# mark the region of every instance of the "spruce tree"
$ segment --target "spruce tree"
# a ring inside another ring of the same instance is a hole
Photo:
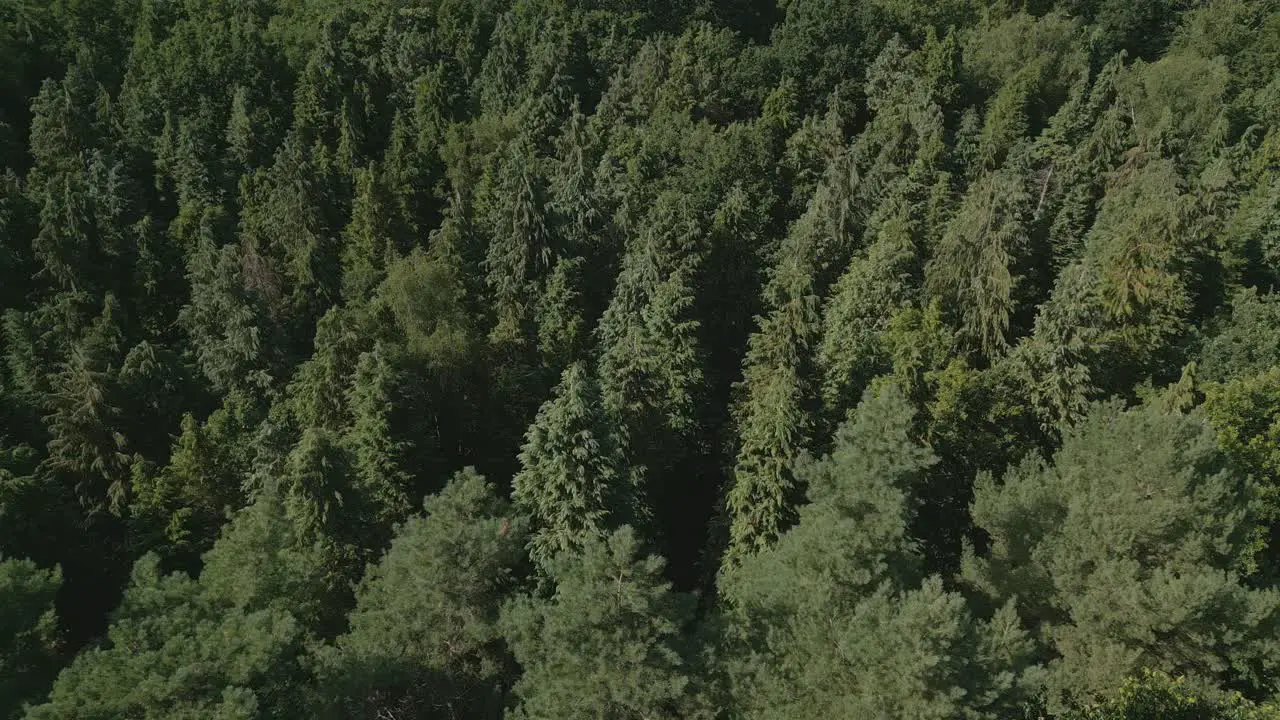
[[[223,393],[237,391],[260,397],[279,381],[284,349],[276,336],[266,303],[248,289],[243,273],[245,258],[235,245],[224,245],[220,234],[226,231],[226,213],[218,208],[212,208],[202,216],[197,244],[188,257],[187,276],[191,289],[188,301],[178,314],[178,322],[186,333],[192,358],[214,390]]]
[[[730,564],[771,544],[792,523],[798,493],[789,466],[808,443],[811,431],[809,413],[813,394],[809,352],[820,325],[818,277],[825,255],[842,240],[831,235],[831,213],[839,211],[831,191],[822,185],[804,216],[792,227],[765,289],[766,314],[758,319],[759,328],[749,340],[740,389],[742,402],[737,409],[739,440],[733,484],[727,498],[729,533],[726,558]]]
[[[407,517],[414,478],[407,461],[413,448],[396,434],[396,393],[401,382],[383,346],[376,346],[372,351],[361,354],[353,374],[347,396],[347,401],[353,420],[343,439],[344,444],[350,449],[356,481],[363,496],[367,497],[372,505],[376,524],[385,528]]]
[[[343,298],[349,302],[365,299],[385,276],[387,266],[396,257],[404,242],[395,213],[394,200],[384,178],[384,172],[374,163],[367,168],[359,170],[356,174],[351,218],[343,234],[342,259],[342,276]]]
[[[550,267],[551,250],[548,244],[543,183],[538,171],[537,162],[527,141],[513,142],[498,169],[499,174],[493,181],[492,194],[483,199],[493,206],[480,219],[490,237],[485,263],[486,281],[489,288],[495,323],[489,337],[496,344],[521,344],[526,342],[538,282]]]
[[[591,539],[602,536],[618,526],[646,518],[647,513],[637,471],[628,465],[616,431],[605,414],[597,381],[580,361],[566,369],[550,400],[543,404],[529,429],[520,456],[521,469],[512,480],[512,495],[517,507],[532,518],[533,526],[529,549],[532,559],[545,570],[556,555],[579,550]]]
[[[959,315],[959,325],[966,342],[989,358],[999,357],[1010,344],[1011,322],[1018,309],[1020,264],[1024,264],[1029,241],[1026,227],[1031,201],[1022,169],[1013,163],[1008,167],[982,177],[976,181],[945,231],[929,265],[928,279],[932,294],[940,298]]]
[[[867,253],[855,257],[833,288],[824,310],[822,338],[817,350],[816,363],[822,374],[821,396],[827,416],[838,421],[854,406],[872,378],[891,368],[891,358],[881,337],[898,311],[903,310],[914,294],[911,284],[915,254],[911,234],[912,222],[900,216],[884,222]]]

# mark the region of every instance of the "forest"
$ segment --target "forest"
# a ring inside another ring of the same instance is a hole
[[[0,0],[0,720],[659,720],[1279,720],[1280,698],[1280,0]]]

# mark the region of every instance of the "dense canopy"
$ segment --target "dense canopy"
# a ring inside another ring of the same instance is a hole
[[[358,718],[681,719],[1264,720],[1280,713],[1280,0],[363,0],[0,0],[0,720]]]

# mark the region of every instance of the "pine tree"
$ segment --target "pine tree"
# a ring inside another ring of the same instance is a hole
[[[943,590],[941,577],[923,578],[917,540],[910,534],[928,469],[937,459],[913,437],[913,410],[897,387],[889,383],[867,392],[858,408],[838,430],[831,455],[816,460],[806,455],[795,472],[807,485],[810,503],[800,509],[800,521],[771,547],[745,559],[722,576],[721,587],[729,606],[725,618],[732,706],[742,717],[898,717],[902,718],[1003,717],[1021,699],[1015,673],[1026,663],[1027,642],[1008,607],[987,623],[974,618],[959,595]]]
[[[472,309],[475,297],[465,283],[469,276],[456,246],[452,227],[448,225],[434,236],[429,252],[414,251],[391,266],[373,307],[390,310],[392,333],[402,351],[390,355],[395,345],[386,345],[387,359],[405,378],[397,383],[397,407],[406,408],[404,426],[397,429],[397,436],[412,441],[414,453],[408,464],[420,478],[440,478],[465,461],[489,470],[493,456],[510,465],[522,429],[502,426],[512,408],[486,402],[496,389],[490,386],[491,361],[482,332],[482,323]],[[510,396],[501,399],[509,405],[515,404]]]
[[[356,606],[349,617],[350,630],[321,653],[318,676],[327,709],[334,717],[371,716],[393,713],[400,717],[494,717],[512,673],[498,622],[500,606],[516,581],[515,573],[523,561],[527,525],[481,476],[470,469],[459,472],[443,491],[425,501],[424,512],[400,526],[387,554],[370,568],[356,593]]]
[[[560,554],[550,565],[556,591],[550,599],[523,596],[504,608],[502,620],[512,651],[524,671],[514,690],[519,700],[516,716],[533,720],[592,718],[602,716],[625,718],[678,717],[690,685],[689,664],[682,652],[681,633],[692,619],[693,599],[673,591],[662,576],[663,561],[655,556],[643,557],[641,542],[628,526],[601,537],[593,537],[577,552]]]
[[[367,557],[379,547],[383,539],[373,523],[376,511],[373,500],[363,492],[355,477],[352,454],[336,431],[314,427],[303,430],[299,439],[284,459],[283,476],[279,478],[279,489],[289,521],[297,526],[300,535],[321,548],[326,559],[327,579],[334,594],[345,596],[347,587],[356,580]],[[269,485],[264,491],[274,492]]]
[[[345,391],[362,352],[367,348],[372,335],[370,318],[366,308],[358,303],[330,308],[317,324],[312,356],[300,365],[286,389],[287,402],[293,419],[300,428],[316,427],[335,431],[349,424],[351,417]]]
[[[280,530],[280,511],[259,505],[241,514],[205,560],[206,570],[197,582],[181,574],[164,576],[154,555],[144,556],[134,567],[130,585],[102,644],[81,653],[57,679],[47,703],[32,708],[26,716],[33,719],[146,717],[171,718],[213,717],[237,720],[285,714],[296,708],[304,676],[301,661],[306,651],[306,625],[293,613],[317,601],[315,568],[294,562],[299,556]]]
[[[4,288],[0,290],[0,307],[8,308],[17,307],[30,288],[31,263],[30,250],[19,239],[30,237],[33,208],[23,195],[21,180],[13,170],[6,168],[0,176],[0,271],[7,280]]]
[[[1198,362],[1202,377],[1208,380],[1226,382],[1241,376],[1254,375],[1280,364],[1280,294],[1259,294],[1256,288],[1246,288],[1239,291],[1231,298],[1229,314],[1224,317],[1200,351]]]
[[[603,402],[607,413],[623,435],[630,465],[644,469],[646,493],[655,512],[656,536],[666,540],[657,548],[680,567],[686,566],[695,549],[680,546],[703,510],[698,507],[716,492],[712,479],[695,465],[704,442],[704,407],[708,406],[706,369],[707,361],[698,290],[704,276],[701,270],[707,243],[696,221],[691,204],[672,193],[663,193],[628,247],[613,296],[597,328],[600,345],[599,374]]]
[[[583,257],[557,260],[535,311],[535,319],[538,330],[538,350],[544,366],[559,374],[573,359],[582,356],[588,333],[581,288],[585,285],[585,261]]]
[[[1276,717],[1280,710],[1272,703],[1257,706],[1235,692],[1225,693],[1198,686],[1183,677],[1174,678],[1162,672],[1148,671],[1139,676],[1128,679],[1115,697],[1074,710],[1065,716],[1069,720],[1267,720]]]
[[[202,557],[202,571],[198,580],[203,592],[218,603],[247,612],[266,610],[281,610],[287,612],[307,632],[321,633],[330,630],[339,618],[341,612],[329,582],[326,549],[316,542],[316,536],[291,517],[289,498],[263,491],[251,504],[237,512],[226,526],[212,549]]]
[[[238,510],[248,502],[243,488],[253,460],[248,448],[252,425],[257,419],[255,409],[247,398],[232,393],[203,423],[188,413],[180,420],[180,434],[174,439],[168,464],[153,473],[135,473],[133,480],[134,501],[130,507],[140,535],[153,534],[156,543],[165,543],[161,553],[168,561],[174,557],[195,559],[207,552],[217,538],[229,511]],[[187,566],[186,562],[179,561],[179,567]]]
[[[225,134],[229,164],[234,174],[239,175],[250,171],[258,165],[260,158],[260,144],[254,124],[256,114],[251,110],[248,90],[242,86],[238,86],[232,95],[231,107]]]
[[[240,240],[246,287],[253,287],[271,310],[273,318],[288,328],[289,351],[298,352],[310,341],[316,323],[326,308],[341,297],[341,251],[338,221],[341,211],[335,168],[323,146],[307,146],[297,134],[291,134],[280,148],[270,169],[254,176],[241,186]]]
[[[1253,485],[1225,463],[1211,430],[1198,418],[1149,406],[1126,410],[1118,401],[1094,406],[1084,421],[1068,432],[1050,464],[1034,456],[1011,468],[998,486],[988,474],[978,478],[973,509],[974,521],[991,536],[990,553],[966,559],[965,577],[997,603],[1016,596],[1019,614],[1036,632],[1049,663],[1048,687],[1051,712],[1099,693],[1112,693],[1126,676],[1145,667],[1220,681],[1231,667],[1239,680],[1257,686],[1273,663],[1276,642],[1260,629],[1276,621],[1280,605],[1272,592],[1249,589],[1243,574],[1255,565],[1258,502]]]
[[[703,383],[701,351],[698,345],[699,323],[693,315],[695,301],[694,294],[702,254],[698,227],[689,219],[690,208],[667,193],[661,197],[647,225],[628,250],[613,298],[601,321],[599,332],[601,345],[600,376],[606,407],[616,416],[641,426],[646,415],[658,416],[673,431],[682,432],[694,429],[698,387]],[[631,442],[642,445],[647,439],[633,436]]]
[[[568,254],[594,258],[599,257],[599,240],[596,236],[601,230],[602,220],[594,177],[595,143],[587,125],[587,117],[581,112],[580,102],[575,98],[565,129],[557,141],[557,161],[548,184],[551,207],[555,214],[554,236],[558,247]]]

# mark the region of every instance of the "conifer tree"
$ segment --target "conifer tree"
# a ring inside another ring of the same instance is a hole
[[[617,433],[605,415],[598,385],[580,361],[566,369],[550,400],[543,404],[528,431],[520,456],[521,469],[512,480],[512,495],[517,507],[533,519],[530,555],[545,570],[555,556],[580,550],[590,539],[602,536],[618,526],[646,518],[647,513],[636,469],[628,467]]]
[[[379,546],[382,539],[373,524],[375,509],[372,501],[357,483],[353,467],[352,453],[336,431],[312,427],[302,431],[300,438],[285,458],[279,489],[291,523],[296,525],[301,536],[323,549],[327,561],[328,579],[335,592],[342,593],[348,585],[356,580],[366,556]]]
[[[322,146],[307,146],[298,134],[291,134],[281,146],[270,169],[259,173],[241,187],[242,207],[240,227],[242,263],[246,271],[246,286],[255,288],[271,309],[273,317],[290,331],[287,335],[290,351],[298,353],[310,339],[316,323],[326,308],[341,297],[341,252],[338,219],[341,213],[333,164]]]
[[[266,498],[240,513],[205,559],[205,569],[198,581],[181,574],[163,575],[156,555],[147,555],[136,563],[126,594],[101,645],[85,650],[58,678],[47,703],[32,708],[26,717],[41,719],[142,717],[172,718],[211,717],[243,719],[284,716],[297,709],[305,677],[302,664],[308,636],[325,601],[321,570],[311,549],[299,541],[279,502]]]
[[[1174,678],[1162,672],[1148,671],[1139,676],[1128,679],[1115,697],[1076,709],[1066,715],[1067,720],[1267,720],[1276,717],[1280,710],[1272,703],[1255,705],[1236,692],[1225,693],[1197,686],[1183,677]]]
[[[362,353],[353,374],[347,394],[347,401],[353,420],[343,439],[344,444],[350,448],[355,476],[361,492],[372,503],[376,525],[387,527],[405,518],[409,510],[413,477],[407,462],[411,444],[395,434],[397,417],[394,413],[400,382],[383,346],[376,346],[372,351]]]
[[[524,560],[527,525],[481,476],[470,469],[459,472],[444,490],[426,500],[423,515],[413,517],[400,527],[386,555],[369,569],[356,594],[356,605],[348,619],[351,628],[320,654],[318,678],[326,709],[335,717],[394,715],[401,717],[496,717],[513,670],[503,645],[498,619],[502,602],[517,580],[515,573]]]
[[[207,552],[217,538],[229,511],[238,510],[246,504],[244,485],[253,460],[247,447],[251,424],[255,422],[257,413],[248,398],[233,394],[202,423],[188,412],[179,423],[180,432],[174,440],[167,465],[151,473],[136,471],[133,478],[134,501],[131,510],[141,533],[153,533],[157,543],[162,538],[166,548],[160,553],[166,558],[197,558]]]
[[[343,296],[348,302],[365,299],[385,276],[387,266],[401,249],[402,241],[395,223],[393,200],[378,166],[373,164],[360,170],[355,175],[355,192],[352,204],[352,217],[344,232],[342,252],[343,277]]]
[[[299,428],[316,427],[335,431],[348,424],[351,418],[345,391],[361,354],[367,346],[372,335],[367,307],[354,303],[329,309],[317,324],[312,356],[298,367],[286,390],[290,411]]]
[[[726,558],[730,564],[767,546],[791,524],[798,492],[790,472],[791,463],[808,443],[811,430],[809,416],[812,392],[809,353],[820,323],[817,277],[824,257],[841,238],[831,236],[830,213],[837,211],[830,189],[821,185],[805,215],[794,225],[780,251],[779,259],[765,288],[766,315],[758,319],[759,329],[750,337],[740,389],[743,398],[738,409],[739,443],[732,487],[727,498],[729,534]]]
[[[484,199],[493,206],[480,217],[491,238],[485,259],[486,281],[491,294],[495,324],[490,335],[491,341],[498,344],[520,344],[526,341],[538,281],[550,267],[551,251],[548,243],[546,221],[544,214],[544,190],[532,149],[526,140],[519,140],[511,144],[499,167],[499,174],[493,181],[491,196]]]
[[[1015,597],[1020,616],[1033,627],[1050,662],[1048,681],[1050,710],[1118,688],[1124,677],[1145,667],[1218,681],[1231,667],[1240,679],[1257,687],[1274,661],[1275,640],[1259,630],[1275,622],[1280,606],[1273,592],[1248,588],[1244,575],[1255,566],[1258,502],[1254,486],[1224,461],[1213,434],[1198,416],[1167,412],[1155,405],[1126,410],[1117,401],[1094,406],[1084,421],[1067,433],[1051,464],[1034,456],[1011,468],[998,487],[988,474],[978,480],[973,508],[974,521],[991,536],[990,552],[966,560],[965,577],[997,603]]]
[[[672,193],[663,193],[628,247],[613,297],[598,326],[600,345],[599,376],[604,407],[626,443],[628,460],[634,468],[644,468],[646,493],[655,512],[656,536],[672,540],[657,546],[664,555],[681,564],[696,553],[677,546],[698,511],[697,506],[715,491],[695,465],[697,453],[703,445],[704,419],[699,409],[707,404],[704,337],[697,291],[707,244],[694,218],[691,204]]]
[[[123,511],[128,495],[130,466],[133,461],[129,439],[123,432],[122,401],[117,375],[124,351],[121,324],[123,311],[113,296],[108,294],[100,316],[51,380],[48,413],[44,419],[49,434],[48,453],[43,464],[50,472],[60,474],[73,483],[83,505],[94,510],[107,508],[116,513]]]
[[[535,319],[538,330],[538,349],[544,367],[560,373],[573,359],[581,356],[588,334],[582,291],[585,268],[584,258],[580,256],[570,259],[561,259],[557,261],[535,311]]]
[[[721,585],[726,599],[732,703],[743,717],[875,716],[908,718],[999,717],[1019,701],[1015,672],[1025,663],[1026,642],[1009,608],[987,624],[972,617],[960,595],[944,591],[940,578],[923,578],[917,542],[910,534],[927,470],[937,459],[912,437],[913,410],[896,386],[889,384],[867,392],[861,404],[837,433],[832,454],[817,460],[807,456],[797,465],[796,475],[807,482],[810,503],[801,508],[799,523],[771,546],[724,573]]]
[[[698,338],[699,323],[692,315],[694,300],[693,294],[702,253],[698,227],[689,220],[690,209],[668,193],[662,196],[641,236],[629,247],[612,300],[601,321],[599,332],[601,344],[600,377],[606,407],[629,424],[650,414],[657,416],[674,431],[681,432],[694,428],[698,386],[702,384],[703,375]],[[647,438],[630,437],[632,444],[643,444]]]
[[[513,690],[519,701],[516,716],[530,720],[560,718],[568,720],[605,716],[621,718],[655,718],[678,717],[690,685],[690,670],[679,635],[692,618],[693,599],[673,591],[662,576],[663,561],[657,556],[644,557],[641,541],[629,527],[623,527],[604,536],[590,538],[579,551],[559,554],[550,564],[556,592],[551,598],[521,597],[504,608],[502,620],[512,651],[524,672]]]
[[[0,557],[0,633],[0,695],[0,716],[7,720],[21,718],[24,702],[38,699],[47,689],[56,673],[59,647],[59,636],[54,600],[62,581],[60,569],[44,570],[29,561]]]
[[[928,279],[932,294],[943,299],[960,317],[961,334],[969,344],[990,358],[999,357],[1008,346],[1012,320],[1017,310],[1019,270],[1029,243],[1026,227],[1031,201],[1021,169],[1011,162],[1011,166],[983,176],[976,181],[944,233],[928,268]]]
[[[900,215],[883,223],[873,243],[866,252],[855,257],[833,288],[824,311],[821,343],[817,348],[816,363],[822,373],[821,395],[827,416],[838,420],[853,407],[872,378],[891,368],[891,358],[880,336],[888,327],[891,320],[912,299],[911,275],[916,257],[911,235],[913,223]]]
[[[239,392],[261,397],[279,380],[282,351],[269,320],[266,305],[248,289],[242,274],[245,259],[234,245],[221,245],[218,235],[226,215],[218,209],[211,209],[202,217],[197,244],[188,259],[187,277],[191,288],[189,302],[179,311],[178,320],[189,339],[194,362],[215,390],[222,393]]]

